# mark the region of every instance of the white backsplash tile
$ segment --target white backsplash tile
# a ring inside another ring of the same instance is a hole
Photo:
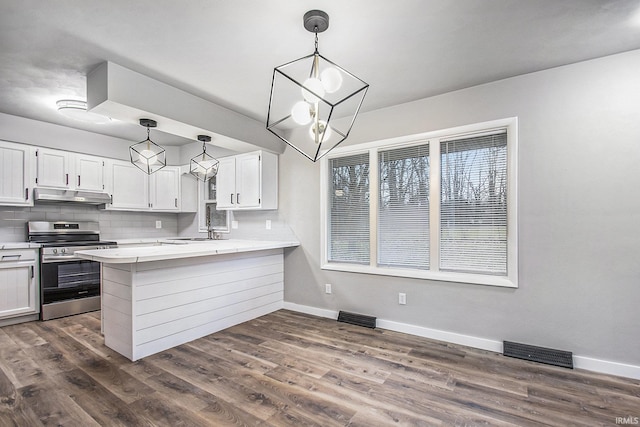
[[[41,204],[33,207],[0,207],[0,242],[21,242],[26,240],[26,222],[31,221],[96,221],[100,223],[101,238],[105,240],[112,240],[125,238],[148,237],[172,237],[178,235],[178,222],[177,215],[172,213],[138,212],[110,211],[101,210],[94,206],[76,205]],[[155,228],[156,221],[162,221],[162,229]]]

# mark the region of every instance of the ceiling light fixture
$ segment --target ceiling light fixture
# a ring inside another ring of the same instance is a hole
[[[319,54],[318,47],[318,33],[325,31],[329,25],[329,15],[319,10],[312,10],[304,14],[303,22],[304,28],[315,34],[315,49],[314,53],[274,68],[266,127],[269,131],[314,162],[326,154],[347,138],[364,99],[369,85],[341,67]]]
[[[87,104],[85,101],[75,100],[60,100],[55,103],[59,113],[65,116],[82,122],[98,124],[103,124],[111,122],[112,118],[87,111]]]
[[[157,122],[151,119],[143,119],[145,118],[139,120],[139,124],[147,128],[147,139],[145,140],[130,146],[129,149],[131,163],[146,173],[149,174],[156,172],[166,166],[166,153],[164,148],[150,140],[150,128],[157,126]]]
[[[211,137],[206,135],[198,135],[197,139],[202,142],[202,153],[192,158],[190,162],[190,173],[200,180],[206,181],[217,175],[219,165],[219,161],[206,153],[206,143],[211,141]]]

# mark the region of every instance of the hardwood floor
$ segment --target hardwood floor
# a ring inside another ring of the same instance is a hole
[[[288,311],[282,310],[133,363],[103,345],[98,312],[44,322],[34,322],[0,328],[0,426],[241,426],[356,426],[509,425],[514,426],[563,425],[616,425],[616,417],[640,417],[640,381],[581,371],[553,367],[504,357],[493,353],[378,329],[373,330]]]

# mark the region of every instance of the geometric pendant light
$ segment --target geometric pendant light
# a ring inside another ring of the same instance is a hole
[[[202,181],[206,181],[217,175],[219,165],[219,161],[206,153],[206,143],[211,141],[211,137],[207,135],[198,135],[197,139],[203,143],[203,149],[202,153],[192,158],[190,162],[190,173],[198,179]]]
[[[150,128],[158,126],[155,120],[149,119],[140,119],[139,124],[147,128],[147,139],[145,140],[130,146],[129,149],[131,163],[146,173],[149,174],[156,172],[166,166],[166,152],[162,147],[150,140]]]
[[[325,31],[329,25],[329,17],[325,12],[318,10],[311,10],[304,15],[303,22],[304,28],[315,34],[315,50],[312,54],[274,68],[266,128],[276,136],[314,162],[326,154],[347,138],[367,92],[369,85],[344,69],[321,55],[318,50],[318,33]]]

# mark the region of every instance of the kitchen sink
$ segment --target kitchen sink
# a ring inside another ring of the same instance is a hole
[[[202,237],[193,237],[191,238],[179,238],[173,239],[171,240],[188,241],[206,241],[210,240],[213,241],[213,239],[210,239]]]

